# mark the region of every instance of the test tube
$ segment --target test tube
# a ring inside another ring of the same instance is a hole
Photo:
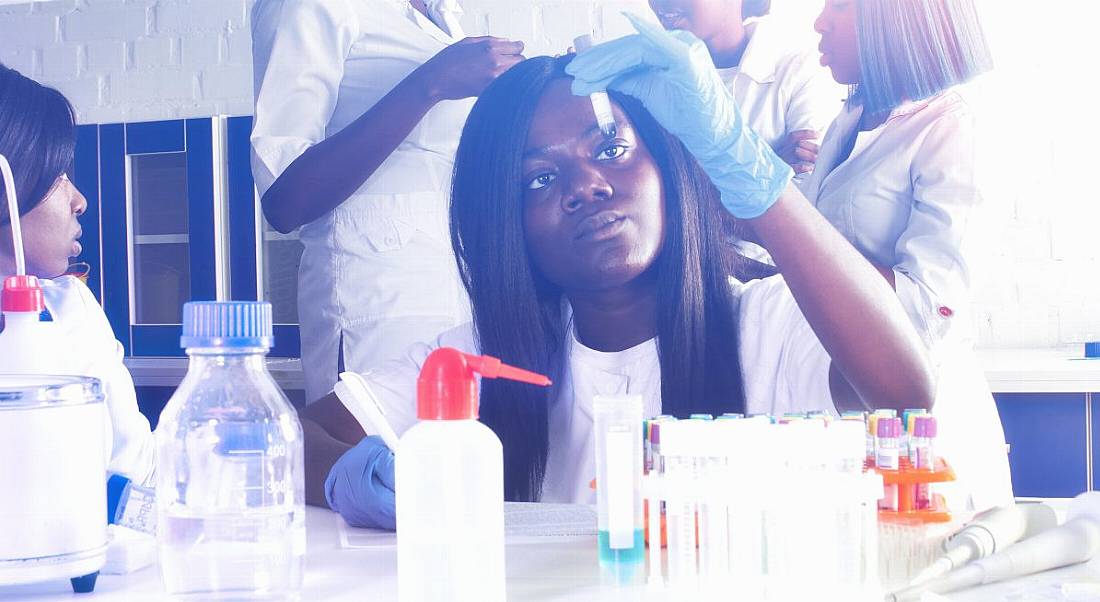
[[[642,434],[642,398],[638,395],[620,396],[595,396],[594,401],[595,445],[596,452],[599,560],[603,574],[615,584],[630,584],[641,576],[645,550],[641,487],[643,463]]]
[[[937,425],[936,420],[933,416],[923,415],[917,417],[912,438],[912,446],[915,451],[914,466],[919,469],[933,470],[935,459],[933,441],[937,433]],[[930,485],[926,483],[918,483],[916,487],[915,504],[918,509],[926,509],[931,507],[931,500]]]
[[[612,138],[616,136],[616,125],[609,97],[606,92],[598,92],[590,95],[590,98],[598,125],[605,137]],[[593,40],[592,36],[587,34],[575,38],[573,45],[577,53],[584,52],[593,46]]]
[[[649,422],[649,431],[652,465],[646,476],[647,482],[647,508],[649,541],[648,539],[649,553],[648,584],[658,586],[663,585],[662,556],[662,538],[661,518],[664,513],[664,485],[663,462],[660,456],[660,429],[663,419],[659,417]]]
[[[848,599],[855,599],[864,584],[864,515],[863,502],[865,486],[862,473],[864,461],[864,436],[862,422],[841,420],[830,424],[827,432],[834,461],[833,474],[835,481],[831,488],[834,495],[836,516],[836,558],[835,576],[837,583]]]
[[[727,526],[728,572],[732,583],[736,584],[739,594],[736,599],[757,600],[764,598],[764,509],[771,503],[767,496],[770,484],[779,476],[773,466],[774,454],[768,446],[767,434],[773,427],[767,421],[751,420],[728,420],[715,423],[722,442],[727,464]]]
[[[880,418],[877,423],[876,452],[876,465],[879,469],[888,470],[899,470],[899,453],[898,442],[901,430],[901,418]],[[879,506],[885,510],[898,511],[898,490],[897,485],[887,485],[884,492],[885,496]]]
[[[692,426],[694,432],[693,436],[699,449],[697,461],[700,486],[698,517],[699,559],[700,583],[710,591],[724,591],[729,585],[729,554],[727,502],[727,454],[723,451],[722,428],[711,421],[696,421]]]
[[[692,435],[692,421],[678,421],[660,424],[661,450],[665,471],[666,517],[668,549],[668,583],[677,589],[692,588],[696,583],[697,576],[696,503],[696,484],[694,458],[695,450]]]

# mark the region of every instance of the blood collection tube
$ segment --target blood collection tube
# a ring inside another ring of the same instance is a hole
[[[935,458],[933,442],[937,432],[937,425],[935,417],[924,415],[917,417],[912,438],[912,446],[915,450],[915,457],[914,466],[919,469],[933,470],[935,466]],[[921,483],[916,486],[915,505],[918,509],[926,509],[931,507],[931,498],[930,485],[926,483]]]
[[[896,418],[881,418],[877,421],[876,452],[876,467],[882,470],[897,470],[899,466],[899,451],[898,442],[901,430],[901,419]],[[880,508],[896,511],[898,507],[898,494],[897,485],[886,485],[884,498],[880,503]]]

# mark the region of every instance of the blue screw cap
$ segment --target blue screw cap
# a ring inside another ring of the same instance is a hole
[[[273,344],[273,325],[271,304],[267,302],[245,301],[202,301],[185,303],[183,310],[183,328],[180,342],[183,348],[217,347],[230,348],[261,347],[268,350]]]

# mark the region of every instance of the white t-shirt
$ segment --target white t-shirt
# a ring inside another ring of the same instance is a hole
[[[139,412],[133,380],[123,362],[124,349],[117,340],[101,307],[85,284],[74,276],[64,276],[53,280],[41,279],[46,307],[61,337],[70,344],[69,359],[76,363],[65,372],[98,378],[101,382],[111,428],[107,441],[110,454],[107,470],[127,477],[137,484],[151,484],[155,466],[155,445],[148,420]]]
[[[747,413],[783,414],[789,412],[825,411],[836,414],[827,380],[832,361],[800,311],[782,276],[733,284],[739,301],[740,356]],[[550,443],[541,501],[568,503],[592,503],[596,500],[589,484],[595,475],[592,399],[597,394],[637,394],[642,396],[646,418],[661,414],[661,382],[656,339],[619,352],[602,352],[583,346],[570,328],[567,369],[555,388],[556,396],[551,402],[549,420]],[[446,332],[431,343],[414,345],[404,356],[365,374],[390,423],[399,435],[416,423],[416,376],[429,353],[440,347],[452,347],[468,353],[479,353],[471,324]],[[980,507],[1011,500],[1004,441],[997,422],[997,429],[974,429],[965,432],[967,445],[945,445],[968,468],[977,465],[980,482],[967,473],[966,493],[975,495],[972,502]],[[963,395],[940,394],[936,409],[941,424],[963,418],[946,406],[978,406],[995,411],[992,400],[969,399],[970,391]],[[965,429],[942,425],[940,439]]]

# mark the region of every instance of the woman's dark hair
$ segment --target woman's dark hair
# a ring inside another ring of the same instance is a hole
[[[475,329],[480,351],[524,368],[544,373],[558,383],[565,364],[564,347],[569,336],[563,312],[562,289],[546,280],[530,258],[525,241],[522,157],[536,107],[548,83],[563,76],[568,58],[535,57],[518,64],[499,78],[479,97],[465,125],[456,158],[451,211],[451,237],[463,281],[472,303]],[[636,100],[612,93],[657,163],[664,184],[666,238],[655,268],[659,300],[657,341],[661,366],[662,412],[678,415],[743,411],[744,403],[738,349],[737,311],[728,278],[742,274],[740,256],[724,253],[723,223],[717,190],[679,140],[668,134]],[[480,419],[496,432],[504,445],[505,493],[509,500],[539,500],[549,444],[549,404],[556,392],[506,381],[482,380]]]
[[[764,16],[770,13],[771,0],[743,0],[742,5],[742,18],[745,19]]]
[[[58,90],[44,86],[8,67],[0,64],[0,153],[7,157],[13,171],[20,214],[24,215],[40,203],[57,180],[72,165],[75,143],[75,126],[72,106]],[[0,224],[7,224],[8,218],[6,193],[0,185]]]

